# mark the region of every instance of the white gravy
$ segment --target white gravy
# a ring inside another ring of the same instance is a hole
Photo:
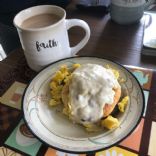
[[[113,73],[110,69],[107,69],[100,65],[92,64],[85,64],[75,70],[72,75],[72,79],[70,84],[69,87],[69,100],[71,107],[72,112],[71,112],[74,121],[80,123],[89,122],[91,123],[96,122],[102,118],[103,114],[103,108],[106,103],[108,104],[112,104],[114,100],[114,97],[115,93],[113,89],[114,88],[118,88],[119,84]]]

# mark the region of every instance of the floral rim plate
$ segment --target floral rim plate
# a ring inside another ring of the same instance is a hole
[[[26,89],[23,98],[23,107],[24,117],[27,124],[33,134],[43,142],[56,149],[68,152],[75,153],[85,153],[98,151],[112,146],[116,144],[128,136],[136,127],[140,121],[143,113],[145,102],[143,92],[138,81],[136,79],[127,69],[120,65],[109,60],[101,58],[93,57],[72,57],[74,58],[69,58],[58,61],[50,65],[37,74],[37,75],[30,83]],[[58,70],[60,66],[65,64],[70,67],[75,63],[83,64],[90,63],[99,64],[103,66],[107,66],[108,65],[119,71],[120,75],[125,81],[122,85],[122,88],[124,88],[124,92],[129,95],[130,100],[125,112],[121,115],[119,115],[120,126],[114,130],[105,130],[101,132],[89,133],[82,127],[80,125],[74,124],[70,121],[61,113],[59,108],[57,107],[52,108],[48,106],[48,102],[50,98],[49,83],[54,73]]]

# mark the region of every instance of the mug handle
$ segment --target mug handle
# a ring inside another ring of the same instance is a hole
[[[85,30],[85,34],[86,33],[84,37],[76,46],[72,47],[71,48],[71,55],[73,56],[81,49],[86,45],[90,37],[90,29],[88,25],[85,21],[77,19],[68,19],[70,20],[66,20],[66,26],[68,31],[71,27],[77,26],[81,27]]]

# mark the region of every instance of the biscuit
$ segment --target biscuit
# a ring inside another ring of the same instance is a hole
[[[114,100],[112,104],[105,104],[104,109],[103,107],[104,116],[102,117],[106,117],[111,114],[111,113],[114,109],[119,100],[121,96],[121,87],[120,86],[116,89],[114,89],[115,93]]]
[[[104,111],[103,117],[106,117],[111,114],[111,113],[114,109],[119,100],[121,96],[121,87],[120,86],[116,89],[114,89],[115,93],[114,100],[112,104],[105,104],[104,108],[103,109],[103,113]],[[70,82],[66,83],[62,90],[62,101],[64,105],[67,105],[69,100],[69,83]]]

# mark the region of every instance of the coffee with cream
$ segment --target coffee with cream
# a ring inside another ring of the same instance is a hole
[[[41,28],[49,26],[56,23],[57,22],[62,18],[57,15],[53,14],[41,14],[39,15],[33,16],[23,21],[21,25],[22,28],[27,28],[25,29],[33,28],[31,29],[36,28]]]

